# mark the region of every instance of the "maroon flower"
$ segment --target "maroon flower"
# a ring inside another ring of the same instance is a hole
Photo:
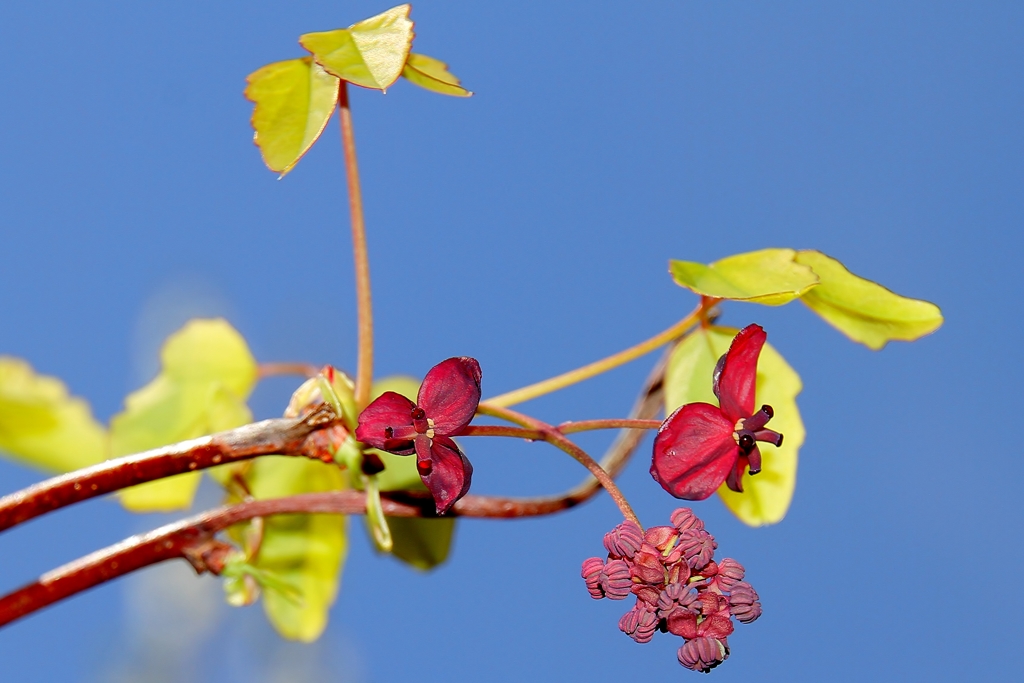
[[[741,479],[748,466],[752,475],[761,470],[761,455],[756,443],[762,441],[781,446],[783,436],[764,427],[773,416],[773,409],[766,404],[754,413],[757,360],[767,335],[759,325],[751,324],[737,334],[728,351],[719,361],[714,371],[713,388],[721,407],[699,402],[684,405],[671,414],[661,426],[655,440],[651,475],[674,497],[690,500],[702,500],[710,496],[724,481],[733,491],[742,492]]]
[[[469,490],[473,468],[469,461],[450,437],[458,435],[468,426],[476,411],[481,395],[481,371],[477,360],[465,356],[442,361],[426,374],[419,390],[416,404],[396,392],[385,392],[360,413],[356,437],[361,441],[375,448],[399,455],[417,454],[417,471],[433,496],[438,514],[443,514]]]

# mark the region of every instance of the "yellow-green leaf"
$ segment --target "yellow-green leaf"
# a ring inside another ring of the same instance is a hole
[[[327,625],[329,610],[337,595],[342,565],[347,551],[346,522],[344,516],[335,514],[295,514],[269,517],[265,519],[262,543],[253,564],[296,591],[297,596],[264,584],[264,610],[271,623],[283,637],[306,642],[316,640]],[[277,498],[301,493],[333,491],[344,488],[344,477],[337,466],[303,458],[269,456],[255,459],[245,478],[251,494],[258,499]]]
[[[769,426],[784,435],[783,445],[777,448],[766,444],[761,445],[762,471],[756,475],[745,474],[742,481],[744,493],[732,492],[723,483],[718,492],[726,506],[747,525],[756,526],[777,523],[783,519],[789,507],[795,488],[798,452],[805,438],[805,431],[795,399],[802,388],[801,378],[769,343],[763,347],[758,363],[756,395],[757,404],[770,404],[776,413]],[[719,358],[725,353],[738,330],[712,326],[706,330],[700,329],[689,335],[674,348],[667,368],[665,381],[666,415],[684,404],[698,401],[718,405],[712,389],[713,370]]]
[[[446,63],[428,56],[414,53],[410,53],[401,75],[411,82],[428,90],[451,96],[468,97],[474,93],[462,87],[460,79],[450,72]]]
[[[444,562],[449,555],[456,519],[451,517],[431,519],[387,517],[393,544],[391,554],[419,570],[429,570]]]
[[[807,306],[846,336],[878,351],[890,340],[913,341],[936,330],[944,320],[939,308],[930,302],[903,297],[874,282],[853,274],[838,261],[818,251],[808,250],[796,253],[796,261],[813,269],[820,279],[820,285],[806,293],[802,299]]]
[[[801,296],[818,283],[818,278],[812,269],[794,261],[795,251],[791,249],[774,248],[740,254],[724,258],[708,265],[695,262],[672,260],[670,264],[670,271],[676,283],[702,295],[718,298],[745,301],[775,306],[787,303]]]
[[[69,396],[65,385],[56,378],[36,374],[26,361],[9,357],[0,357],[0,449],[22,463],[50,472],[63,473],[98,463],[108,457],[108,442],[105,430],[94,418],[87,402],[82,399]]]
[[[336,105],[339,92],[339,81],[308,57],[267,64],[248,76],[245,96],[255,104],[251,122],[254,129],[254,141],[259,148],[266,166],[282,176],[288,173],[321,135]]]
[[[321,32],[307,33],[300,37],[300,44],[312,53],[316,62],[323,66],[326,71],[346,81],[368,88],[385,90],[393,84],[401,74],[408,58],[413,38],[413,22],[409,19],[410,5],[403,4],[344,29]]]
[[[241,335],[222,319],[198,320],[191,321],[167,340],[161,352],[162,370],[154,380],[126,398],[124,411],[111,420],[111,448],[114,456],[126,455],[233,428],[252,421],[252,415],[245,403],[258,377],[256,363]],[[199,481],[200,473],[188,473],[124,490],[121,494],[122,504],[134,511],[164,511],[189,507]]]

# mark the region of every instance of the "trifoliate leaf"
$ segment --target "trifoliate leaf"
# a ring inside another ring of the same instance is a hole
[[[263,520],[264,528],[258,555],[250,561],[256,567],[277,579],[286,590],[267,584],[262,585],[265,613],[276,630],[285,638],[307,642],[316,640],[327,625],[329,610],[337,595],[341,570],[347,551],[346,521],[344,516],[335,514],[294,514],[269,517]],[[301,493],[334,491],[344,488],[344,477],[337,466],[303,458],[268,456],[255,459],[245,476],[246,484],[255,499],[277,498]],[[244,532],[236,527],[236,536]]]
[[[108,442],[105,430],[93,417],[87,401],[69,396],[65,385],[56,378],[35,374],[29,364],[22,360],[9,357],[0,357],[0,450],[25,464],[53,473],[63,473],[98,463],[108,457]]]
[[[674,260],[670,262],[670,271],[676,283],[704,296],[757,303],[775,306],[787,303],[801,296],[819,282],[813,270],[794,261],[795,251],[791,249],[774,248],[734,255],[706,265],[700,263]]]
[[[245,96],[255,104],[251,122],[255,131],[254,139],[268,168],[283,175],[288,173],[321,135],[337,103],[339,91],[339,80],[327,72],[310,57],[268,64],[248,76]]]
[[[256,363],[241,335],[222,319],[198,320],[191,321],[167,340],[161,352],[162,370],[154,380],[126,398],[124,411],[111,420],[111,445],[114,456],[126,455],[233,428],[252,421],[252,416],[245,402],[257,379]],[[120,494],[123,505],[134,511],[163,511],[189,507],[199,481],[200,473],[188,473],[126,489]]]
[[[765,344],[759,358],[757,370],[756,405],[769,404],[775,409],[770,428],[784,435],[783,445],[779,447],[762,444],[762,471],[756,475],[745,474],[742,480],[744,493],[733,492],[723,483],[718,492],[726,506],[747,525],[756,526],[776,523],[784,519],[795,489],[798,452],[805,438],[805,431],[795,399],[802,388],[800,377],[770,344]],[[712,327],[696,330],[681,341],[672,352],[665,377],[666,415],[682,405],[693,402],[718,403],[712,389],[712,375],[718,359],[725,354],[738,330],[730,328]]]
[[[351,83],[368,88],[385,90],[393,84],[402,73],[409,54],[413,38],[413,22],[409,20],[410,5],[404,4],[354,24],[346,29],[309,33],[300,37],[300,44],[314,55],[315,61],[331,74]]]
[[[428,90],[451,96],[468,97],[474,93],[462,87],[459,79],[449,71],[446,63],[428,56],[414,53],[410,53],[402,73],[403,77],[415,84]]]
[[[903,297],[872,281],[860,277],[847,270],[842,263],[818,251],[808,250],[797,252],[796,261],[813,269],[820,279],[820,285],[804,294],[802,301],[816,313],[837,329],[853,340],[876,350],[882,349],[889,340],[913,341],[934,331],[944,322],[939,308],[930,302]]]

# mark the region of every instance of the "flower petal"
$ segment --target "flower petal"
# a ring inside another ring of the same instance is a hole
[[[747,456],[741,455],[737,458],[735,465],[731,469],[726,479],[726,484],[729,489],[738,493],[743,493],[742,478],[747,469],[749,462]]]
[[[433,496],[438,515],[444,515],[453,504],[467,493],[470,487],[473,469],[471,464],[452,439],[442,436],[438,436],[431,440],[425,437],[417,438],[415,442],[418,466],[421,478]]]
[[[435,433],[448,436],[458,435],[470,422],[476,411],[481,395],[481,370],[479,364],[475,359],[467,357],[455,357],[441,362],[427,373],[421,385],[418,396],[418,404],[434,422]]]
[[[678,498],[690,500],[702,500],[710,496],[726,478],[734,466],[739,455],[739,448],[733,437],[734,423],[717,407],[704,403],[691,403],[681,407],[666,419],[655,438],[651,474],[669,493]]]
[[[413,438],[415,434],[411,414],[416,405],[406,397],[391,391],[382,394],[365,408],[359,416],[359,422],[356,432],[356,439],[373,447],[393,453],[403,455],[414,453]]]
[[[729,613],[727,610],[723,613],[721,612],[713,614],[708,617],[699,625],[698,630],[699,635],[707,637],[713,637],[721,640],[732,634],[735,629],[729,617]]]
[[[716,372],[715,392],[719,399],[722,410],[732,423],[741,418],[750,416],[754,411],[757,361],[762,347],[766,340],[766,334],[761,326],[752,323],[739,332],[733,340],[722,364],[720,372]]]

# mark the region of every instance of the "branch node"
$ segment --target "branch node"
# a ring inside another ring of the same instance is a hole
[[[226,564],[228,557],[238,551],[230,544],[211,537],[202,537],[191,543],[181,548],[181,555],[191,564],[197,575],[208,572],[214,575],[220,575]]]

